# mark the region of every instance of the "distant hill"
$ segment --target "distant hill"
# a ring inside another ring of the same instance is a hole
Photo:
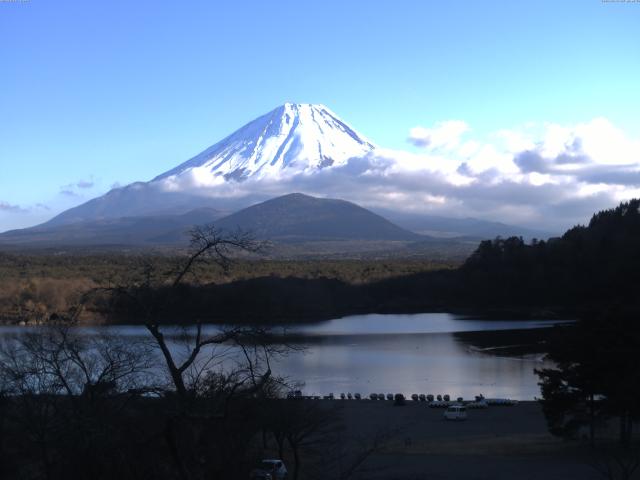
[[[526,240],[537,239],[545,239],[555,236],[557,232],[530,229],[525,227],[478,219],[469,217],[465,218],[454,218],[414,213],[380,210],[376,212],[403,228],[420,234],[443,238],[464,237],[471,237],[477,239],[491,239],[499,236],[503,237],[520,236]]]
[[[300,194],[290,194],[254,205],[227,216],[213,208],[200,208],[178,215],[130,216],[79,221],[72,223],[54,221],[30,228],[0,233],[0,245],[16,245],[28,247],[121,245],[125,246],[184,245],[188,242],[188,230],[197,225],[213,223],[219,228],[230,232],[240,229],[250,232],[259,239],[267,239],[279,242],[322,242],[373,241],[382,242],[397,241],[410,242],[429,239],[401,228],[382,217],[352,203],[333,199],[322,199]],[[330,251],[340,251],[340,245],[332,244]]]
[[[84,221],[68,224],[47,223],[31,228],[10,231],[0,234],[0,245],[17,245],[27,247],[72,246],[125,245],[161,245],[184,244],[188,241],[187,231],[197,225],[213,222],[225,214],[212,208],[201,208],[179,215],[162,215],[138,217],[109,218],[100,220]]]
[[[417,241],[425,237],[401,228],[382,217],[353,203],[341,200],[318,198],[298,193],[294,193],[272,199],[239,211],[218,221],[217,226],[229,231],[239,229],[251,231],[256,237],[281,241],[358,240],[389,240]]]
[[[43,224],[36,227],[49,227],[74,224],[85,222],[92,223],[127,218],[176,216],[203,209],[218,209],[221,202],[215,199],[178,192],[166,192],[149,183],[138,182],[120,188],[116,188],[103,195],[78,206],[65,211]]]

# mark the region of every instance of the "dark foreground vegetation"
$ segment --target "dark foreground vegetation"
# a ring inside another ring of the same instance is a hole
[[[640,349],[640,328],[637,315],[619,307],[614,307],[605,311],[593,312],[583,317],[575,326],[556,328],[546,345],[549,356],[557,365],[553,368],[542,369],[536,372],[540,378],[543,410],[551,433],[564,439],[580,439],[588,446],[594,465],[604,478],[617,479],[630,479],[640,472],[640,440],[635,429],[640,418],[640,372],[638,368],[638,353]],[[617,427],[617,435],[611,435],[612,425]]]
[[[245,357],[220,367],[218,363],[227,355],[222,351],[198,352],[194,343],[186,357],[172,356],[170,361],[182,366],[176,377],[171,374],[169,359],[162,369],[161,355],[147,343],[106,336],[89,337],[76,334],[65,325],[42,327],[39,331],[4,340],[0,354],[0,476],[4,479],[179,479],[248,478],[252,467],[265,455],[287,458],[292,478],[313,478],[312,472],[331,470],[336,478],[348,478],[374,444],[346,448],[335,440],[341,431],[340,416],[333,405],[282,400],[286,381],[271,374],[268,357],[279,354],[256,345],[238,345]],[[236,339],[234,332],[225,332],[224,341]],[[187,363],[192,353],[202,362]],[[223,337],[207,340],[219,345]],[[154,347],[162,347],[160,340]]]

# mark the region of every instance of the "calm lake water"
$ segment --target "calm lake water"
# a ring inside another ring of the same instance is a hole
[[[481,393],[488,397],[507,397],[522,400],[530,400],[540,395],[534,369],[552,365],[538,356],[508,357],[480,351],[472,345],[466,344],[456,337],[455,332],[489,331],[540,328],[559,323],[553,321],[483,320],[443,313],[402,315],[390,314],[357,315],[295,327],[288,327],[287,332],[294,335],[295,343],[305,348],[273,361],[274,374],[304,383],[302,389],[305,394],[352,393],[358,392],[367,397],[371,393],[405,393],[445,394],[470,398]],[[104,327],[81,328],[84,333],[106,332],[129,337],[133,340],[149,337],[143,326],[110,326]],[[1,327],[0,336],[23,331],[25,327]]]
[[[518,357],[508,357],[482,352],[456,338],[455,332],[510,330],[548,327],[558,322],[548,321],[510,321],[480,320],[443,313],[403,315],[358,315],[300,327],[294,330],[305,337],[306,351],[279,362],[280,373],[305,382],[304,392],[311,394],[358,392],[364,395],[371,393],[405,393],[446,394],[471,398],[481,393],[488,397],[506,397],[522,400],[529,400],[541,395],[533,369],[553,365],[537,355]]]

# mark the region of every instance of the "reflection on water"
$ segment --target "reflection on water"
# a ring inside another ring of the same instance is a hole
[[[295,327],[292,331],[310,335],[383,334],[445,333],[476,331],[486,331],[539,328],[562,322],[545,320],[486,320],[482,320],[468,316],[463,316],[446,313],[425,313],[421,314],[378,314],[356,315]]]
[[[449,394],[453,397],[462,396],[469,399],[481,393],[488,397],[508,397],[523,400],[539,397],[539,389],[533,369],[551,365],[538,356],[504,357],[481,353],[455,337],[454,332],[509,330],[546,327],[559,322],[504,320],[480,320],[443,313],[406,315],[361,315],[342,318],[291,329],[307,348],[304,352],[295,353],[277,362],[278,374],[305,382],[304,391],[309,394],[320,394],[348,392],[371,393],[416,393]]]
[[[469,399],[481,393],[489,397],[508,397],[524,400],[540,395],[533,369],[542,367],[546,364],[535,357],[513,358],[495,356],[477,352],[458,340],[450,333],[428,334],[378,335],[350,335],[346,338],[328,336],[308,344],[307,351],[293,354],[277,363],[278,374],[305,381],[305,392],[323,394],[331,392],[390,393],[403,392],[406,396],[415,393],[449,394],[453,397],[462,396]]]
[[[439,313],[407,315],[359,315],[286,329],[305,349],[276,360],[273,366],[276,374],[305,384],[303,389],[306,394],[318,394],[358,392],[364,395],[371,393],[404,393],[447,394],[469,398],[481,393],[488,397],[508,397],[523,400],[540,396],[534,369],[550,366],[537,356],[503,357],[479,352],[455,337],[454,332],[486,331],[539,328],[557,322],[541,321],[490,321]],[[148,335],[142,326],[112,326],[97,328],[81,328],[84,333],[108,332],[133,338],[144,338]],[[0,335],[25,331],[12,327],[2,327]],[[213,332],[218,327],[210,326],[206,329]]]

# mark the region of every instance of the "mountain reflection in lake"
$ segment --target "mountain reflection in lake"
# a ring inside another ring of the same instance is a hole
[[[296,353],[278,363],[279,374],[305,381],[305,393],[316,394],[349,392],[370,393],[416,393],[449,394],[453,397],[462,396],[469,399],[481,393],[489,397],[508,397],[523,400],[540,396],[537,377],[532,370],[552,365],[542,359],[542,355],[498,356],[499,350],[477,348],[458,332],[523,330],[548,327],[557,322],[541,321],[510,321],[480,320],[440,313],[407,315],[358,315],[305,326],[294,329],[295,338],[307,347],[304,353]],[[511,336],[517,339],[518,333],[514,331]]]
[[[494,354],[497,350],[476,348],[467,337],[456,332],[485,332],[546,327],[558,322],[540,321],[479,320],[444,313],[402,315],[361,315],[287,328],[288,342],[304,347],[304,351],[295,351],[274,361],[272,365],[275,374],[293,381],[304,382],[304,394],[353,393],[404,393],[447,394],[469,398],[481,393],[488,397],[508,397],[523,400],[532,399],[540,394],[534,369],[551,365],[538,355],[500,356]],[[103,332],[142,339],[148,336],[143,326],[82,327],[83,332],[89,334]],[[12,327],[2,327],[0,334],[16,333],[22,330]],[[208,326],[205,330],[214,331],[218,327]],[[510,336],[517,339],[518,332]]]

